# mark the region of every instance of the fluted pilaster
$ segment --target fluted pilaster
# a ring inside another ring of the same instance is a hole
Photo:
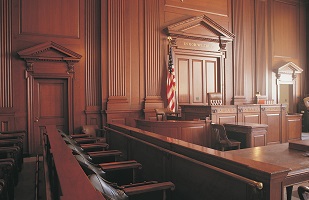
[[[13,107],[13,105],[12,72],[11,54],[12,50],[12,39],[11,35],[12,29],[12,7],[11,0],[1,0],[0,5],[0,56],[1,54],[0,61],[0,108],[9,108]]]
[[[159,1],[157,0],[149,0],[145,2],[145,63],[146,71],[145,69],[146,77],[146,98],[150,96],[160,96],[162,77],[162,73],[160,59],[160,31],[158,31],[160,26],[160,22]]]
[[[126,80],[125,73],[126,75],[125,62],[125,54],[124,49],[125,51],[124,26],[124,12],[123,14],[124,6],[124,0],[109,0],[108,5],[109,3],[108,16],[108,43],[109,61],[108,65],[109,69],[108,68],[109,74],[109,99],[113,99],[113,97],[126,97],[125,85],[126,87]]]
[[[100,1],[96,0],[89,0],[85,2],[85,72],[86,78],[86,106],[99,106],[101,102],[100,99],[100,88],[101,82],[100,61],[100,40],[98,34],[100,31],[100,18],[96,16],[98,13],[97,9],[100,8]]]

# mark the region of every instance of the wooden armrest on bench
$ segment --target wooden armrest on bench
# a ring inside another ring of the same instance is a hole
[[[149,192],[157,191],[162,190],[166,190],[168,189],[173,190],[175,189],[175,185],[171,182],[163,182],[159,183],[156,183],[141,185],[129,187],[126,187],[122,189],[128,196]]]
[[[125,169],[132,169],[137,168],[141,169],[142,167],[142,165],[136,161],[135,160],[132,160],[128,161],[123,161],[117,162],[103,163],[98,165],[102,168],[102,170],[107,172],[108,171],[120,170]]]
[[[88,138],[93,136],[90,134],[74,134],[69,136],[73,139],[82,138]]]
[[[106,143],[92,143],[90,144],[80,144],[80,147],[86,151],[86,152],[97,151],[104,151],[108,149],[109,147],[110,146]]]
[[[114,156],[118,156],[122,155],[122,152],[117,150],[110,150],[106,151],[102,151],[92,152],[88,152],[88,155],[92,157],[101,157]]]

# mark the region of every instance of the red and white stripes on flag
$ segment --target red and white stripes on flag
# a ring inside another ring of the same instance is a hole
[[[171,46],[169,47],[168,62],[167,80],[167,100],[168,106],[167,106],[171,111],[175,112],[176,102],[176,96],[175,98],[176,92],[176,86],[175,71],[173,63],[172,51],[172,47]]]

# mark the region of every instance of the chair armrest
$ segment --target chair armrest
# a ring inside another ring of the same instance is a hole
[[[114,156],[118,156],[122,155],[122,152],[117,150],[107,150],[109,151],[104,151],[92,152],[88,152],[88,155],[92,157],[92,158],[103,157]]]
[[[83,144],[96,143],[98,140],[95,138],[77,138],[73,140],[77,141],[75,142],[79,144]]]
[[[108,149],[109,147],[110,146],[106,143],[92,143],[90,144],[80,144],[80,146],[83,150],[87,152],[98,151],[104,151]]]
[[[136,161],[134,160],[130,160],[132,161],[123,161],[117,162],[103,163],[99,164],[99,165],[103,171],[107,171],[105,172],[111,171],[127,169],[134,169],[138,168],[141,169],[142,167],[142,165]]]
[[[131,187],[123,188],[123,191],[129,196],[137,194],[162,190],[166,190],[168,189],[173,190],[175,189],[175,185],[171,182],[160,182],[162,183],[157,183],[142,185],[134,186],[136,187]]]
[[[73,139],[82,138],[88,138],[93,136],[90,134],[74,134],[69,136]]]

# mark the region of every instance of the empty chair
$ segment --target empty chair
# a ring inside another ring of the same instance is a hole
[[[309,199],[309,187],[307,186],[299,186],[298,189],[298,193],[300,200],[305,200]]]
[[[218,105],[222,105],[223,104],[222,99],[222,95],[221,93],[217,93],[213,92],[214,93],[207,93],[208,103],[208,105],[214,106]]]
[[[235,148],[238,149],[240,149],[240,144],[241,142],[235,140],[229,139],[228,139],[225,128],[223,125],[211,123],[212,137],[212,141],[214,142],[214,146],[213,146],[215,149],[223,151]]]
[[[97,126],[99,125],[83,125],[82,127],[81,134],[75,134],[70,136],[75,139],[76,139],[76,141],[82,140],[82,138],[96,138],[98,142],[106,142],[105,131],[104,129],[101,129]]]
[[[104,150],[108,149],[108,145],[107,143],[103,143],[97,142],[93,143],[93,141],[90,141],[90,143],[83,142],[81,143],[78,142],[69,135],[66,134],[60,130],[57,131],[61,134],[61,135],[64,140],[67,144],[69,143],[75,146],[77,146],[81,147],[82,150],[86,152],[91,151],[95,151]],[[95,138],[90,138],[93,139]],[[86,139],[88,139],[87,137]]]
[[[90,181],[95,188],[102,193],[102,194],[106,199],[121,200],[129,200],[127,199],[134,200],[155,200],[166,199],[167,194],[166,193],[167,190],[174,190],[175,186],[172,182],[162,182],[152,181],[133,184],[119,186],[114,184],[110,184],[110,183],[100,176],[96,174],[88,175]]]
[[[174,112],[172,111],[168,108],[159,108],[155,109],[157,121],[174,120],[178,120],[180,118],[179,115],[181,113],[177,112]]]
[[[96,164],[102,163],[105,162],[112,162],[116,161],[116,157],[119,157],[123,153],[117,150],[109,150],[89,151],[85,151],[84,147],[77,145],[76,142],[67,135],[60,130],[58,130],[65,142],[72,151],[74,155],[75,154],[81,155],[90,161]]]
[[[134,160],[127,161],[115,162],[96,164],[93,163],[88,160],[81,155],[75,155],[75,157],[87,175],[93,174],[94,173],[99,175],[110,182],[115,182],[118,184],[126,184],[135,183],[136,175],[136,170],[142,168],[142,165]]]

